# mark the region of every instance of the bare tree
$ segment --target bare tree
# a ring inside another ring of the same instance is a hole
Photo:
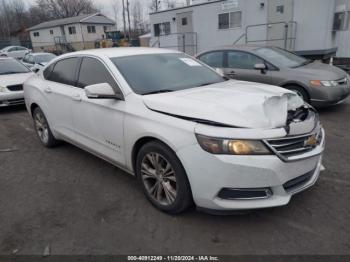
[[[87,14],[94,13],[98,11],[97,9],[91,0],[37,0],[37,3],[39,7],[47,12],[51,18],[64,18],[81,15],[82,14]]]
[[[152,0],[150,7],[150,9],[152,12],[156,12],[160,10],[160,6],[161,2],[160,0]]]

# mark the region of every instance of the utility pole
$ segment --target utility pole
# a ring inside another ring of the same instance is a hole
[[[130,7],[129,0],[126,0],[127,5],[128,21],[128,27],[129,41],[130,43],[131,37],[131,32],[130,17],[130,10],[129,5]]]
[[[123,18],[124,32],[124,39],[126,42],[126,24],[125,9],[125,4],[124,0],[122,0],[123,14]]]

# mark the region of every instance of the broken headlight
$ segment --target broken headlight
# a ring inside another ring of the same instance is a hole
[[[214,138],[201,135],[196,135],[199,144],[202,148],[202,149],[212,154],[233,155],[270,155],[271,153],[267,147],[262,141],[252,140],[243,140]]]

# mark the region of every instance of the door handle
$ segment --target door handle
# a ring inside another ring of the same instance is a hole
[[[226,74],[230,76],[235,76],[236,74],[236,72],[234,71],[232,71],[228,73]]]
[[[81,101],[82,99],[80,95],[81,94],[76,94],[72,97],[74,101]]]
[[[51,88],[47,87],[43,90],[47,93],[52,93],[52,92]]]

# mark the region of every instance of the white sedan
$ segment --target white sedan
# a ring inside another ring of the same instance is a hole
[[[149,201],[160,210],[170,213],[181,213],[194,204],[200,209],[220,211],[264,208],[286,205],[293,195],[313,185],[318,178],[322,165],[322,155],[325,143],[325,135],[315,111],[293,92],[277,87],[254,83],[228,80],[204,64],[182,53],[171,50],[144,48],[117,48],[75,52],[56,58],[42,72],[26,81],[24,88],[27,108],[33,119],[38,136],[44,146],[52,147],[60,140],[67,141],[100,157],[137,177]]]
[[[31,52],[32,50],[25,47],[19,46],[9,46],[0,50],[0,57],[12,57],[18,59],[23,59],[25,55]]]
[[[30,70],[17,60],[13,58],[4,58],[0,57],[0,107],[15,105],[24,104],[23,84],[29,77],[33,75],[33,74]]]

